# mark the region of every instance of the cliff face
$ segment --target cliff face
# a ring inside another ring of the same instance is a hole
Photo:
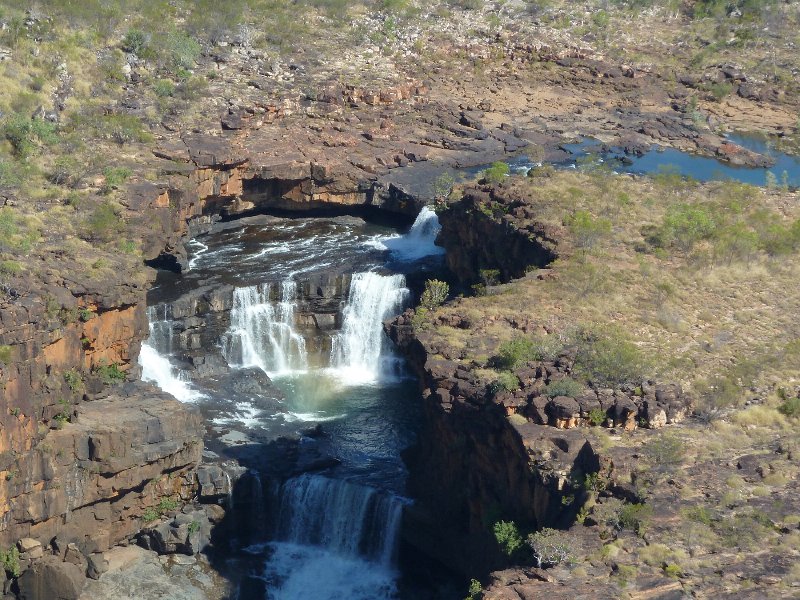
[[[582,482],[585,474],[599,472],[601,460],[586,437],[577,431],[561,431],[508,417],[502,405],[491,401],[484,386],[462,365],[430,355],[431,339],[423,332],[414,332],[407,314],[387,325],[387,332],[418,373],[423,390],[425,418],[419,444],[410,457],[410,489],[420,503],[407,519],[404,535],[408,541],[447,565],[467,575],[473,576],[504,564],[491,529],[497,520],[514,521],[528,529],[566,524],[573,519],[583,493]]]

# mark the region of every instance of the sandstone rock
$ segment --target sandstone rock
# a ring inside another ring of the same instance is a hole
[[[25,558],[32,559],[36,559],[40,558],[45,554],[41,543],[37,540],[30,538],[23,538],[17,544],[18,548]]]
[[[100,553],[90,554],[87,560],[88,564],[86,573],[87,577],[97,580],[104,573],[108,571],[109,567],[109,562],[104,554]]]
[[[19,600],[78,600],[86,581],[83,572],[75,565],[65,562],[54,556],[47,556],[38,561],[19,578]]]

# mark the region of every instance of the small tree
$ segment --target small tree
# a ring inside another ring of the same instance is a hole
[[[538,568],[545,568],[554,566],[568,560],[572,557],[572,551],[567,537],[564,532],[548,528],[545,528],[528,536],[527,542],[531,549]]]
[[[500,183],[504,178],[510,174],[510,168],[508,164],[503,162],[493,162],[491,166],[483,171],[483,178],[490,183]]]
[[[587,210],[578,210],[565,220],[565,224],[569,229],[577,247],[587,250],[595,247],[602,239],[610,234],[612,225],[610,220],[603,218],[594,218]]]
[[[424,290],[420,298],[420,305],[424,308],[431,310],[443,304],[446,300],[449,293],[449,284],[435,279],[426,281]]]
[[[511,557],[523,546],[523,540],[517,526],[513,521],[499,521],[494,524],[493,529],[495,538],[499,546],[506,556]]]

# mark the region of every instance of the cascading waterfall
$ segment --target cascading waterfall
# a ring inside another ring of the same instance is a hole
[[[369,245],[382,250],[389,250],[394,258],[404,261],[415,261],[430,256],[444,255],[445,249],[434,244],[441,227],[437,214],[427,206],[422,208],[408,233],[400,235],[383,236],[370,241]]]
[[[401,275],[390,275],[386,276],[373,272],[365,272],[353,274],[348,298],[343,314],[343,326],[341,332],[334,336],[331,354],[331,367],[345,376],[348,381],[359,382],[367,382],[374,381],[387,374],[387,366],[394,363],[385,354],[386,339],[382,324],[384,320],[401,312],[410,295],[405,285],[405,278]]]
[[[308,369],[308,358],[303,337],[295,331],[295,307],[297,295],[297,284],[291,280],[284,280],[279,287],[279,300],[271,300],[272,284],[267,284],[238,288],[234,292],[231,314],[231,328],[223,345],[223,354],[230,365],[240,367],[257,367],[270,374],[278,376]]]
[[[270,583],[270,597],[274,600],[297,600],[308,597],[326,600],[345,598],[349,600],[388,600],[395,597],[396,590],[394,565],[404,501],[394,495],[350,482],[317,475],[303,475],[286,482],[282,487],[277,530],[278,541],[272,544],[273,553],[264,575]]]
[[[168,357],[171,353],[173,348],[173,329],[168,306],[165,304],[158,307],[148,307],[147,312],[150,334],[147,340],[142,345],[139,357],[139,363],[142,368],[142,380],[155,383],[159,388],[183,402],[193,401],[203,396],[200,392],[194,390],[188,382],[182,378],[182,374],[171,364]]]

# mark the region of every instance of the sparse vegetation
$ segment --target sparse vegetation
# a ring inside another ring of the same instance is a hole
[[[523,546],[523,539],[516,524],[510,521],[498,521],[493,526],[493,531],[498,545],[505,555],[512,558]]]
[[[435,279],[426,281],[424,290],[420,298],[420,305],[427,310],[432,310],[441,305],[445,302],[449,293],[449,284]]]
[[[567,536],[564,532],[548,528],[544,528],[534,533],[529,535],[527,539],[527,543],[531,548],[534,560],[538,568],[543,568],[552,567],[572,559],[572,550]]]

